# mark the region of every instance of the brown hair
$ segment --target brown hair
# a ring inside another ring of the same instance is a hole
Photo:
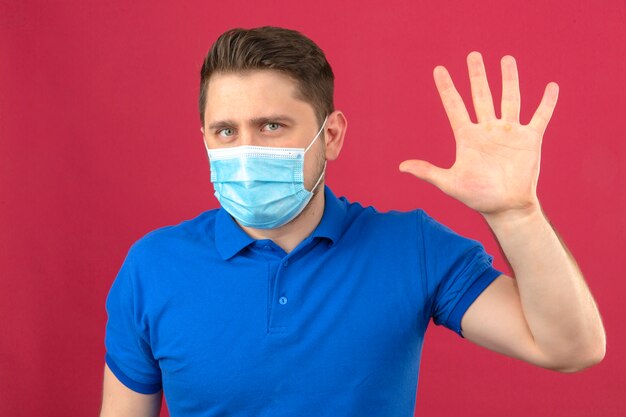
[[[253,70],[272,70],[279,71],[291,77],[297,84],[299,98],[313,106],[319,123],[329,114],[334,111],[333,99],[334,77],[332,70],[323,52],[313,41],[296,31],[282,28],[266,26],[252,29],[231,29],[221,35],[211,47],[202,65],[199,103],[200,119],[204,127],[204,112],[206,105],[208,84],[212,73],[243,72]]]

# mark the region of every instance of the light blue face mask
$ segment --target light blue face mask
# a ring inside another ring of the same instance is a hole
[[[281,227],[299,215],[311,199],[325,172],[326,164],[311,192],[304,187],[304,156],[320,135],[328,118],[326,117],[322,126],[307,148],[282,148],[258,146],[242,146],[227,148],[207,149],[211,170],[211,181],[214,185],[215,195],[223,208],[243,226],[261,229],[271,229]]]

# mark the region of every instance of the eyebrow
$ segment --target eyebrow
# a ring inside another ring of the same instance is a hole
[[[273,115],[258,117],[249,120],[250,125],[257,125],[264,124],[270,122],[284,122],[292,124],[295,124],[295,120],[287,115],[283,115],[277,114],[278,115]],[[212,130],[218,128],[228,127],[235,126],[237,123],[231,120],[224,120],[220,121],[216,121],[209,124],[208,128]]]

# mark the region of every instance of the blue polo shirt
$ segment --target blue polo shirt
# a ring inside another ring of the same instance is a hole
[[[461,236],[439,223],[422,210],[383,213],[337,197],[326,186],[324,214],[318,227],[289,254],[269,240],[255,240],[247,235],[223,209],[209,210],[190,220],[150,232],[132,245],[105,301],[108,314],[105,340],[107,365],[122,383],[138,393],[154,393],[163,388],[171,416],[395,416],[413,416],[424,331],[431,319],[461,335],[460,318],[475,299],[501,273],[492,267],[492,258],[479,242]]]

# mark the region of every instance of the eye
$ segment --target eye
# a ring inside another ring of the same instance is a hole
[[[230,128],[224,128],[222,129],[221,129],[217,132],[219,136],[226,137],[230,137],[234,135],[234,129]]]
[[[278,123],[273,122],[269,122],[265,124],[265,130],[271,131],[275,131],[279,129],[282,125]]]

